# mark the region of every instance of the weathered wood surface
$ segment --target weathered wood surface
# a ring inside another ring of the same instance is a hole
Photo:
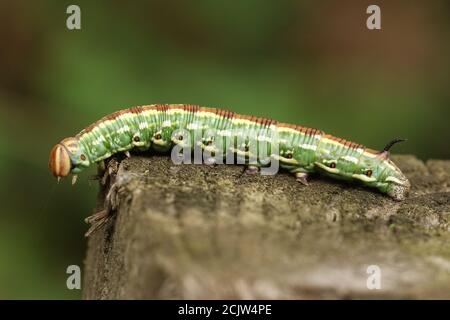
[[[114,219],[103,229],[90,236],[85,264],[84,297],[88,299],[172,299],[229,299],[378,298],[450,298],[450,161],[430,160],[425,164],[412,156],[397,156],[393,158],[409,178],[413,187],[410,197],[406,201],[399,203],[370,190],[317,177],[312,179],[308,187],[297,183],[293,177],[284,173],[274,176],[246,175],[241,166],[174,165],[168,157],[148,157],[134,156],[121,162],[116,180],[120,204]],[[381,271],[381,289],[369,290],[366,285],[368,265],[378,265]]]

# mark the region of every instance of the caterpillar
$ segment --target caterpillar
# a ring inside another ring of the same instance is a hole
[[[394,144],[404,140],[396,139],[388,143],[383,150],[377,151],[356,143],[335,137],[320,130],[275,121],[270,119],[241,115],[227,110],[183,104],[135,106],[112,113],[89,126],[73,137],[65,138],[51,149],[49,160],[49,168],[52,174],[59,179],[73,173],[73,184],[78,174],[92,164],[101,162],[116,153],[123,152],[129,156],[129,151],[134,148],[145,150],[151,148],[160,152],[172,151],[175,146],[188,145],[191,149],[197,144],[204,150],[209,150],[214,157],[223,157],[229,152],[241,158],[248,159],[252,154],[249,149],[249,143],[259,149],[264,141],[269,141],[275,131],[277,136],[271,142],[276,142],[278,147],[277,154],[269,147],[269,158],[278,161],[281,168],[292,173],[300,183],[307,185],[309,174],[317,173],[341,180],[357,181],[368,187],[374,188],[398,201],[405,200],[410,189],[410,182],[389,157],[389,150]],[[183,130],[189,134],[196,130],[204,133],[197,138],[191,137],[184,139],[173,134],[178,130]],[[256,139],[251,142],[248,138],[241,146],[236,142],[244,132],[256,132]],[[247,170],[251,173],[266,166],[257,155],[255,164],[248,164]],[[204,135],[207,129],[217,130],[216,141]],[[231,145],[215,146],[215,143],[226,137],[231,139]]]

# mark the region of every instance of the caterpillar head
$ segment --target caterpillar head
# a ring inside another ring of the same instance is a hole
[[[88,157],[84,154],[80,145],[77,138],[71,137],[63,140],[52,148],[49,159],[49,168],[52,174],[59,179],[59,178],[68,176],[71,173],[75,174],[83,170],[84,168],[89,166],[89,162]]]

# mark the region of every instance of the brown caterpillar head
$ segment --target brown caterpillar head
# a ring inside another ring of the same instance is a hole
[[[49,168],[52,174],[56,177],[65,177],[70,173],[71,165],[70,157],[66,148],[61,144],[56,144],[52,149],[50,153],[49,162]]]
[[[81,152],[79,144],[78,139],[74,138],[66,138],[52,148],[49,159],[49,168],[51,172],[54,176],[58,178],[65,177],[71,173],[75,173],[81,170],[77,167],[81,164],[84,164],[87,160],[85,155]]]

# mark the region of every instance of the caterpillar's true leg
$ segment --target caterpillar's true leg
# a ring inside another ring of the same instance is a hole
[[[104,160],[100,160],[102,161],[97,162],[97,174],[89,177],[89,182],[95,180],[99,180],[102,185],[104,185],[104,181],[103,183],[105,172],[106,172],[106,168]]]
[[[106,160],[102,160],[98,162],[97,163],[97,174],[93,176],[91,176],[89,180],[100,180],[101,186],[105,186],[110,176],[114,176],[117,172],[119,164],[118,160],[111,158],[106,166],[105,161]]]
[[[302,172],[295,172],[296,180],[304,185],[308,185],[308,183],[307,179],[309,175],[308,173]]]
[[[129,151],[124,151],[124,153],[128,159],[129,157],[130,159],[131,155]]]

